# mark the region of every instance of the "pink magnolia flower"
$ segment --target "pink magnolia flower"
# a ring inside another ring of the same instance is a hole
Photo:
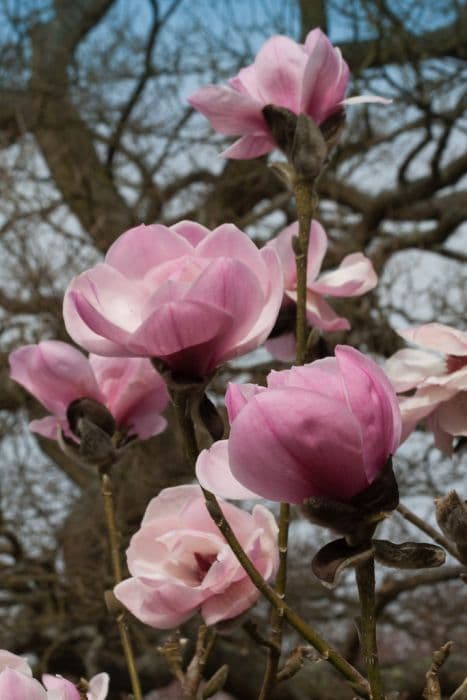
[[[65,294],[64,315],[67,330],[74,340],[90,351],[103,355],[126,356],[131,355],[161,358],[172,370],[193,376],[202,376],[211,373],[220,363],[256,348],[265,340],[276,320],[282,297],[281,273],[277,254],[272,249],[258,250],[251,240],[232,224],[221,225],[212,232],[197,223],[185,221],[168,228],[161,225],[139,226],[124,233],[109,249],[104,262],[85,272],[73,280]]]
[[[434,433],[436,446],[447,454],[452,454],[452,436],[467,436],[467,333],[439,323],[431,323],[409,328],[398,332],[404,339],[426,349],[404,349],[397,352],[387,361],[385,369],[397,392],[402,393],[416,389],[412,395],[399,397],[400,406],[403,423],[403,439],[407,438],[419,422],[426,419],[429,427]]]
[[[31,430],[51,439],[57,439],[60,430],[71,437],[67,416],[67,408],[74,400],[85,397],[93,399],[105,405],[113,416],[118,426],[126,429],[129,435],[136,435],[142,440],[161,432],[166,427],[166,420],[160,415],[168,403],[168,394],[162,378],[147,359],[133,358],[105,358],[92,355],[87,358],[77,349],[63,342],[51,340],[21,347],[10,354],[10,376],[34,396],[52,414],[44,418],[32,421],[29,426]]]
[[[29,665],[23,658],[5,650],[0,650],[0,700],[80,700],[80,695],[74,684],[59,676],[44,675],[42,679],[45,688],[36,680],[32,678],[32,671]],[[104,672],[93,677],[89,682],[89,691],[86,695],[89,700],[105,700],[107,696],[109,683],[109,676]]]
[[[307,269],[307,317],[310,325],[325,331],[347,330],[351,327],[347,319],[338,316],[327,302],[324,296],[339,297],[351,297],[360,296],[374,288],[377,283],[377,277],[370,259],[360,253],[354,253],[346,256],[336,270],[319,274],[328,244],[327,235],[319,222],[313,221],[310,230]],[[297,279],[295,258],[292,246],[292,238],[298,234],[298,221],[287,227],[274,239],[266,245],[276,250],[280,258],[284,279],[284,306],[296,301],[297,297],[296,287]],[[285,360],[294,359],[295,343],[292,333],[268,340],[267,346],[274,356]]]
[[[277,147],[262,113],[262,109],[270,104],[288,109],[296,114],[305,113],[319,125],[344,105],[360,102],[389,102],[382,98],[367,96],[344,99],[349,79],[349,69],[338,48],[334,47],[320,29],[315,29],[308,34],[303,46],[285,36],[274,36],[267,41],[260,50],[253,64],[241,69],[237,76],[229,80],[229,86],[208,85],[196,91],[188,100],[192,106],[206,116],[215,130],[223,134],[241,136],[223,155],[236,159],[249,159],[268,153]]]
[[[243,385],[230,384],[226,396],[226,403],[231,426],[230,439],[215,443],[210,449],[202,452],[198,460],[196,470],[199,481],[205,487],[225,497],[244,498],[256,494],[272,500],[298,503],[315,496],[346,502],[369,486],[398,447],[400,439],[401,421],[396,395],[384,372],[370,359],[351,347],[337,345],[334,358],[327,358],[279,372],[273,371],[268,375],[267,388],[251,384]]]
[[[54,676],[46,674],[42,676],[42,681],[47,690],[47,700],[80,700],[80,695],[75,685],[69,681],[59,676]],[[88,682],[89,690],[86,694],[87,700],[106,700],[109,686],[109,677],[107,673],[100,673],[95,676]]]
[[[127,554],[128,566],[132,577],[117,585],[114,590],[116,597],[141,621],[156,628],[165,629],[176,627],[194,615],[198,609],[208,626],[237,616],[254,604],[259,594],[208,514],[199,486],[184,485],[165,489],[149,503],[140,530],[132,537]],[[221,509],[243,547],[265,579],[269,579],[275,572],[278,560],[276,523],[271,513],[262,506],[256,506],[251,514],[224,502]]]

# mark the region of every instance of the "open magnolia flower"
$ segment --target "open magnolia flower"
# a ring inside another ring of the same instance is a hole
[[[307,269],[307,318],[310,325],[325,331],[350,330],[350,323],[346,318],[338,316],[327,302],[324,297],[352,297],[361,296],[375,287],[377,283],[377,277],[370,259],[361,253],[354,253],[346,256],[337,269],[320,275],[320,270],[328,245],[327,235],[319,222],[313,221],[310,230]],[[274,239],[266,245],[276,250],[281,262],[284,279],[284,293],[283,308],[296,301],[297,295],[296,288],[297,278],[295,257],[292,246],[292,238],[298,234],[298,223],[296,222],[287,227]],[[277,358],[285,361],[293,360],[295,353],[295,337],[290,333],[269,339],[267,343],[268,350]]]
[[[351,347],[337,345],[334,358],[327,358],[279,372],[273,370],[267,377],[267,388],[251,384],[244,385],[230,384],[225,398],[231,427],[229,439],[215,443],[198,458],[196,471],[200,484],[221,496],[229,498],[246,498],[258,495],[272,500],[300,503],[314,496],[346,502],[367,488],[385,467],[388,459],[396,450],[400,442],[401,421],[396,395],[384,372],[370,359]]]
[[[73,339],[88,350],[102,355],[158,357],[173,371],[196,378],[208,375],[222,362],[255,349],[267,338],[276,320],[282,297],[281,271],[277,254],[271,248],[259,250],[247,236],[232,224],[221,225],[212,232],[197,223],[185,221],[168,228],[161,225],[139,226],[124,233],[109,249],[104,262],[76,277],[69,286],[64,299],[64,317],[67,330]]]
[[[65,342],[49,340],[19,348],[10,354],[10,376],[34,396],[52,415],[31,422],[29,426],[32,431],[52,439],[58,439],[60,430],[69,437],[74,437],[67,418],[67,411],[71,403],[82,398],[93,399],[107,408],[115,421],[117,429],[123,430],[126,437],[136,436],[141,439],[146,439],[163,431],[167,421],[160,415],[168,403],[168,394],[163,379],[147,359],[133,358],[114,358],[91,355],[87,358],[78,350]]]
[[[253,605],[259,596],[259,592],[249,578],[209,515],[199,486],[184,485],[165,489],[149,503],[139,531],[132,538],[127,553],[128,568],[132,577],[117,585],[114,590],[116,598],[144,623],[159,629],[175,628],[191,617],[199,610],[207,625],[238,616]],[[278,565],[277,528],[273,515],[265,508],[257,505],[251,514],[223,502],[220,507],[246,553],[266,580],[273,576]]]
[[[399,401],[403,424],[403,439],[407,438],[419,422],[426,419],[427,424],[434,434],[436,446],[447,454],[452,454],[452,441],[454,436],[467,436],[467,333],[439,323],[430,323],[398,331],[400,335],[406,340],[425,349],[406,348],[397,352],[386,362],[386,371],[397,393],[411,392],[416,391],[412,395],[399,397]]]
[[[78,700],[82,697],[74,684],[60,676],[44,675],[42,679],[43,685],[32,677],[32,671],[28,663],[22,658],[5,650],[0,650],[0,700]],[[108,697],[109,677],[107,673],[100,673],[92,678],[88,683],[88,690],[84,696],[89,700],[104,700]]]
[[[303,113],[311,117],[318,126],[344,105],[361,102],[389,102],[383,98],[371,96],[363,96],[344,99],[349,80],[349,69],[338,48],[334,47],[320,29],[314,29],[308,35],[304,44],[300,44],[285,36],[278,35],[269,39],[260,50],[253,64],[241,69],[237,76],[229,80],[229,86],[208,85],[195,92],[188,100],[192,106],[206,116],[215,130],[223,134],[242,137],[222,154],[237,159],[249,159],[268,153],[278,147],[261,112],[267,104],[286,108],[297,115]]]

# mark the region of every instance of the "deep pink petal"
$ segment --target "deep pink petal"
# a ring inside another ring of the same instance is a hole
[[[269,104],[285,107],[296,113],[300,112],[300,104],[302,77],[307,58],[303,47],[288,37],[278,35],[271,38],[262,46],[255,60],[255,68],[257,84],[257,93],[264,105]],[[242,83],[245,84],[246,77],[242,76]]]
[[[317,293],[339,297],[350,297],[362,295],[376,286],[377,282],[377,277],[370,259],[360,253],[347,255],[336,270],[322,274],[311,286],[310,288]]]
[[[370,483],[384,464],[389,454],[394,454],[400,444],[401,428],[401,419],[399,406],[395,392],[389,380],[380,367],[373,361],[349,346],[336,346],[335,355],[344,384],[350,409],[359,421],[364,436],[363,445],[363,452],[367,476]]]
[[[303,86],[300,110],[312,117],[317,125],[335,111],[344,97],[349,77],[349,70],[338,49],[334,47],[329,40],[320,29],[315,29],[309,34],[305,43],[305,49],[308,54],[308,58],[303,74]]]
[[[199,482],[202,486],[222,498],[241,500],[258,498],[258,495],[247,489],[234,478],[230,469],[227,440],[216,441],[209,449],[203,450],[199,456],[196,465],[196,475]]]
[[[188,102],[208,119],[212,127],[220,133],[228,135],[253,134],[268,131],[261,112],[263,105],[249,95],[240,93],[230,87],[209,85],[198,90],[188,98]]]
[[[275,389],[259,394],[249,401],[232,424],[229,442],[229,458],[233,476],[251,490],[273,500],[299,503],[310,496],[326,496],[347,500],[367,485],[362,459],[360,430],[357,421],[342,402],[323,396],[317,401],[315,396],[304,389]]]
[[[112,244],[105,257],[106,264],[120,271],[126,278],[139,280],[153,267],[169,260],[191,254],[192,246],[185,238],[176,234],[173,230],[161,225],[156,224],[147,226],[141,225],[131,229],[124,233]]]

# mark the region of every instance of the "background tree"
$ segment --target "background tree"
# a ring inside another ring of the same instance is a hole
[[[63,291],[71,277],[97,261],[121,232],[140,222],[172,223],[188,217],[211,227],[230,220],[251,234],[260,245],[295,218],[289,194],[261,159],[244,163],[219,159],[224,142],[187,103],[185,97],[202,83],[222,81],[250,61],[265,38],[280,31],[298,39],[320,25],[341,48],[354,76],[353,91],[391,96],[393,104],[386,108],[359,107],[349,111],[347,131],[320,183],[319,217],[332,241],[324,265],[331,269],[347,254],[360,250],[370,257],[381,279],[376,290],[360,299],[340,300],[338,309],[352,321],[352,332],[326,334],[327,343],[347,342],[384,358],[403,345],[393,328],[435,319],[460,328],[465,322],[466,256],[466,89],[467,5],[457,0],[365,0],[217,2],[178,0],[140,0],[132,4],[114,0],[0,0],[0,253],[2,260],[0,302],[2,370],[0,376],[2,597],[0,646],[22,653],[34,651],[42,668],[77,675],[110,669],[116,690],[127,685],[114,633],[102,602],[106,570],[95,475],[71,463],[51,441],[29,436],[26,425],[42,409],[9,379],[5,361],[11,348],[46,338],[67,339],[60,316]],[[382,583],[380,603],[388,662],[423,653],[452,637],[465,652],[465,595],[456,580],[458,568],[454,562],[438,571],[388,579]],[[184,481],[189,473],[172,430],[132,450],[118,472],[118,508],[125,539],[136,529],[146,502],[162,487]],[[298,519],[294,524],[297,537],[291,573],[291,594],[302,613],[318,621],[328,635],[355,657],[358,647],[347,619],[354,603],[345,585],[330,597],[309,575],[308,564],[321,536]],[[430,436],[419,432],[401,452],[397,471],[402,485],[418,498],[417,509],[429,508],[428,496],[445,491],[461,477],[466,458],[460,449],[451,460],[442,459]],[[169,680],[164,662],[154,656],[154,635],[138,627],[138,642],[145,685],[149,690]],[[213,387],[222,396],[226,381],[239,375],[261,380],[272,364],[266,355],[255,356],[250,362],[224,367]],[[262,654],[257,648],[251,654],[251,675],[232,668],[228,688],[242,698],[254,697],[254,674],[261,674]],[[239,630],[227,634],[220,654],[241,654],[255,644]],[[306,698],[306,684],[300,675],[276,696]],[[389,527],[416,538],[416,531],[395,516]],[[337,697],[326,675],[321,697]],[[415,694],[425,666],[409,682]],[[453,687],[458,679],[452,664],[450,676]]]

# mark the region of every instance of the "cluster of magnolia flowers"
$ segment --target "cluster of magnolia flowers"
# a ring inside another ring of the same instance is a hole
[[[274,356],[289,360],[295,340],[291,334],[270,336],[280,312],[296,303],[297,281],[292,243],[298,224],[292,224],[261,250],[233,224],[224,224],[212,231],[195,222],[185,221],[170,227],[156,224],[138,226],[122,234],[109,249],[103,262],[75,277],[66,291],[63,310],[66,329],[73,340],[91,354],[87,357],[67,343],[49,340],[20,348],[10,355],[11,376],[40,401],[50,415],[29,425],[33,432],[75,446],[80,440],[71,408],[85,398],[105,407],[107,417],[100,425],[118,447],[159,434],[167,423],[161,415],[169,399],[164,379],[154,367],[154,361],[179,380],[206,381],[221,364],[266,344]],[[200,455],[195,469],[200,483],[223,499],[263,498],[300,504],[311,498],[325,498],[349,504],[381,475],[389,458],[421,419],[428,419],[441,449],[450,450],[453,436],[467,435],[467,334],[434,323],[401,333],[405,338],[430,350],[401,350],[385,366],[393,385],[378,364],[351,347],[337,346],[335,355],[300,367],[269,373],[266,386],[230,384],[225,398],[230,424],[230,438],[217,441]],[[260,596],[208,514],[198,485],[186,485],[165,489],[150,502],[138,532],[133,536],[126,556],[131,577],[116,586],[114,595],[139,619],[159,629],[174,628],[199,611],[208,625],[238,616]],[[346,104],[374,98],[344,99],[350,73],[340,54],[319,30],[312,31],[303,46],[283,37],[274,37],[261,49],[254,64],[241,70],[227,87],[206,86],[189,100],[221,133],[241,136],[225,155],[233,158],[251,158],[269,152],[277,145],[263,116],[263,107],[270,104],[311,117],[318,126]],[[315,220],[310,227],[306,307],[309,324],[324,331],[349,329],[349,322],[335,313],[326,297],[356,297],[374,288],[378,281],[370,260],[359,252],[346,257],[336,270],[319,274],[328,242],[323,227]],[[220,507],[245,551],[265,581],[273,576],[278,566],[277,527],[273,516],[263,505],[256,505],[251,514],[224,501]],[[0,676],[0,683],[34,684],[34,698],[46,698],[46,691],[21,668]],[[105,697],[106,681],[92,679],[87,697],[98,700]],[[68,682],[46,677],[43,684],[48,689]],[[398,402],[394,388],[399,392],[412,391]],[[446,354],[439,358],[431,350]]]

